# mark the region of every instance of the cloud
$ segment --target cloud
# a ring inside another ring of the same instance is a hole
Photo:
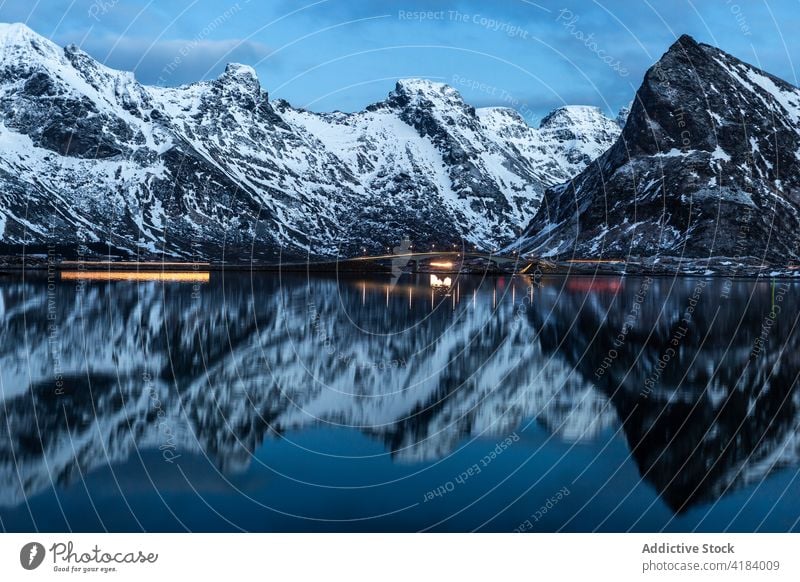
[[[271,49],[264,43],[249,40],[227,39],[218,40],[204,39],[175,39],[155,41],[139,38],[105,36],[101,37],[90,36],[82,43],[81,48],[98,60],[113,68],[133,71],[141,83],[171,86],[189,83],[218,76],[229,61],[255,65],[269,56]]]
[[[425,76],[447,79],[456,74],[510,90],[532,111],[544,112],[564,102],[595,104],[610,112],[630,101],[644,73],[682,32],[687,32],[795,83],[798,76],[791,55],[796,54],[800,36],[790,34],[800,18],[781,2],[768,6],[754,3],[691,3],[687,0],[639,3],[622,0],[509,0],[491,3],[484,0],[311,0],[299,3],[294,0],[174,0],[165,3],[148,0],[51,0],[35,3],[25,0],[0,0],[0,20],[26,21],[34,29],[61,44],[76,43],[97,59],[117,69],[134,70],[139,81],[150,84],[177,85],[218,76],[227,62],[236,61],[257,66],[267,87],[296,103],[314,102],[317,108],[355,110],[383,96],[383,89],[363,81],[388,77]],[[444,10],[446,18],[428,21],[399,18],[399,11]],[[478,91],[465,90],[465,99],[488,104],[489,98]],[[473,16],[486,17],[501,26],[498,31],[473,20]],[[600,57],[612,57],[630,74],[622,75]],[[559,16],[563,8],[579,19],[569,26]],[[526,35],[509,35],[503,25],[520,27]],[[471,17],[467,20],[449,17],[450,9]],[[273,27],[264,27],[284,15]],[[589,34],[596,45],[584,41]],[[346,84],[349,91],[335,91]],[[277,58],[270,53],[280,47]],[[539,81],[521,70],[534,73]]]
[[[38,3],[32,8],[27,0],[7,0],[0,3],[0,21],[25,21],[38,33],[49,37],[59,45],[76,44],[96,59],[113,68],[135,72],[137,79],[146,84],[178,85],[218,76],[227,62],[240,62],[255,65],[270,54],[272,48],[257,40],[248,39],[242,25],[254,21],[256,4],[243,0],[222,0],[215,2],[200,0],[176,0],[170,4],[128,0],[49,0],[46,8]]]

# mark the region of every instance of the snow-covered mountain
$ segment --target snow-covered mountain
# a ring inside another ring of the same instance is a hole
[[[701,258],[718,257],[759,260],[782,265],[800,258],[800,89],[712,47],[683,35],[645,75],[619,141],[570,182],[550,189],[516,248],[543,256],[594,258],[654,257],[659,256]]]
[[[476,109],[466,104],[454,88],[424,80],[401,80],[386,100],[357,113],[318,114],[293,108],[285,101],[270,101],[251,67],[231,64],[218,79],[177,88],[150,87],[139,84],[130,73],[108,69],[74,46],[62,49],[20,24],[0,25],[0,241],[8,248],[56,243],[64,254],[74,254],[80,245],[130,256],[206,257],[215,260],[275,259],[279,251],[289,257],[348,255],[395,245],[406,236],[421,246],[469,243],[488,250],[512,242],[538,207],[545,188],[568,180],[611,145],[620,133],[617,124],[591,107],[565,107],[554,112],[535,130],[514,111],[502,108]]]

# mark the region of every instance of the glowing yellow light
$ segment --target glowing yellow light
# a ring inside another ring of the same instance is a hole
[[[429,263],[431,267],[446,268],[451,268],[455,265],[451,262],[445,261],[433,261]]]
[[[203,266],[207,267],[211,264],[207,262],[180,262],[158,261],[92,261],[70,260],[64,260],[59,264],[63,265],[106,266],[122,266],[145,267],[149,268],[163,266],[177,266],[184,267]]]
[[[430,274],[430,283],[431,287],[448,287],[448,288],[452,286],[452,281],[450,277],[446,277],[443,279],[441,279],[434,274]]]
[[[210,272],[196,272],[140,271],[64,271],[60,273],[61,280],[86,280],[109,281],[152,281],[175,282],[185,282],[208,283],[210,279]]]

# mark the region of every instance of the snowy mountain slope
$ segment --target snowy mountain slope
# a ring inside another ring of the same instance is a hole
[[[106,69],[72,46],[62,51],[21,25],[5,25],[0,30],[3,39],[0,96],[2,123],[0,165],[6,185],[12,185],[13,196],[4,195],[1,203],[4,216],[3,243],[106,243],[132,253],[139,251],[154,253],[163,248],[169,253],[177,252],[196,224],[205,221],[208,236],[224,236],[226,217],[220,208],[192,208],[184,198],[195,193],[195,186],[180,178],[193,168],[196,154],[177,141],[170,130],[152,122],[150,115],[153,105],[148,93],[130,75]],[[214,191],[235,186],[217,172]],[[170,227],[178,241],[163,232],[166,213],[170,213]]]
[[[591,109],[593,114],[580,119],[563,119],[560,127],[566,131],[559,133],[544,125],[538,130],[530,127],[515,111],[502,108],[475,109],[465,103],[456,90],[444,84],[417,79],[400,80],[387,100],[370,106],[365,111],[352,114],[319,114],[293,109],[282,101],[277,107],[288,124],[300,127],[338,155],[371,194],[370,207],[345,226],[346,232],[365,238],[359,231],[386,232],[384,239],[392,237],[387,225],[408,213],[418,214],[422,228],[412,234],[424,238],[426,230],[447,233],[447,239],[457,243],[463,239],[482,248],[495,248],[508,239],[508,232],[517,231],[538,203],[545,188],[573,176],[607,148],[619,134],[619,129],[596,109],[579,107],[563,109]]]
[[[583,258],[641,256],[728,257],[758,257],[782,265],[800,256],[800,90],[713,47],[683,35],[647,73],[635,99],[622,135],[612,147],[570,182],[548,190],[540,208],[516,247],[539,255]]]
[[[560,132],[530,129],[521,118],[493,109],[475,111],[451,87],[422,80],[402,80],[386,100],[356,114],[316,114],[294,109],[283,101],[270,102],[251,67],[233,64],[216,80],[175,88],[141,86],[130,73],[105,68],[75,46],[60,48],[20,24],[0,25],[0,185],[0,242],[8,248],[56,243],[64,254],[76,254],[77,246],[88,243],[120,255],[193,257],[220,260],[276,259],[280,251],[286,257],[353,255],[365,248],[382,251],[408,236],[420,246],[470,243],[487,249],[511,242],[537,207],[545,188],[568,179],[613,142],[612,122],[596,112],[585,119],[561,121]]]

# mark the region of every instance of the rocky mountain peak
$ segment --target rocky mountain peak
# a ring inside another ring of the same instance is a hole
[[[222,74],[216,79],[215,83],[222,88],[234,91],[242,91],[257,94],[261,93],[261,86],[256,71],[252,66],[236,63],[229,63]]]
[[[558,128],[575,124],[580,124],[593,123],[599,120],[602,121],[608,119],[597,106],[569,105],[556,108],[544,117],[540,124],[540,129],[547,129]]]
[[[445,83],[430,80],[421,78],[406,78],[400,79],[396,82],[395,92],[415,96],[433,97],[444,96],[453,96],[461,98],[457,90]]]
[[[622,107],[618,112],[617,116],[615,120],[619,127],[622,129],[625,125],[630,114],[633,103],[632,102],[627,105]]]
[[[788,116],[790,122],[798,121],[800,98],[796,89],[786,82],[743,62],[712,46],[699,43],[687,35],[682,35],[669,49],[655,65],[648,70],[631,109],[629,126],[622,135],[629,153],[652,155],[671,150],[714,152],[719,147],[727,151],[739,149],[740,145],[749,141],[742,129],[743,122],[763,127],[774,124],[773,111]]]
[[[135,84],[135,78],[133,72],[114,70],[102,64],[74,43],[64,47],[64,56],[74,70],[99,92],[103,93],[110,88],[122,84]]]
[[[42,61],[59,61],[63,50],[49,40],[37,34],[24,24],[20,23],[9,24],[0,22],[0,65],[4,69],[12,68],[29,70],[38,67]]]
[[[539,133],[544,139],[556,141],[566,145],[566,149],[564,153],[570,163],[583,167],[606,150],[603,144],[615,141],[621,131],[616,122],[605,115],[598,107],[593,106],[571,105],[557,108],[543,118],[540,124]]]
[[[528,124],[518,110],[510,107],[497,106],[495,107],[485,107],[478,109],[478,114],[485,119],[496,119],[505,123],[522,124]]]
[[[34,42],[50,43],[23,23],[16,23],[0,23],[0,38],[3,41],[2,46],[7,49],[10,46],[27,46]]]
[[[219,80],[231,80],[239,83],[250,84],[258,81],[258,77],[254,68],[248,65],[237,63],[227,63],[224,73],[220,76]]]
[[[458,91],[447,84],[424,79],[411,78],[398,80],[394,90],[389,95],[387,102],[392,105],[402,107],[440,107],[461,109],[469,108]]]
[[[251,66],[237,63],[228,63],[223,73],[211,84],[224,103],[234,103],[245,109],[253,111],[260,105],[264,104],[269,96],[263,91],[255,69]]]
[[[645,75],[619,140],[598,160],[564,187],[546,193],[547,214],[540,212],[529,227],[525,244],[549,255],[624,257],[630,256],[735,257],[745,252],[782,265],[798,256],[800,213],[796,191],[800,186],[800,91],[791,85],[710,45],[702,44],[686,35],[680,37]],[[741,232],[748,232],[746,248],[741,248]]]

